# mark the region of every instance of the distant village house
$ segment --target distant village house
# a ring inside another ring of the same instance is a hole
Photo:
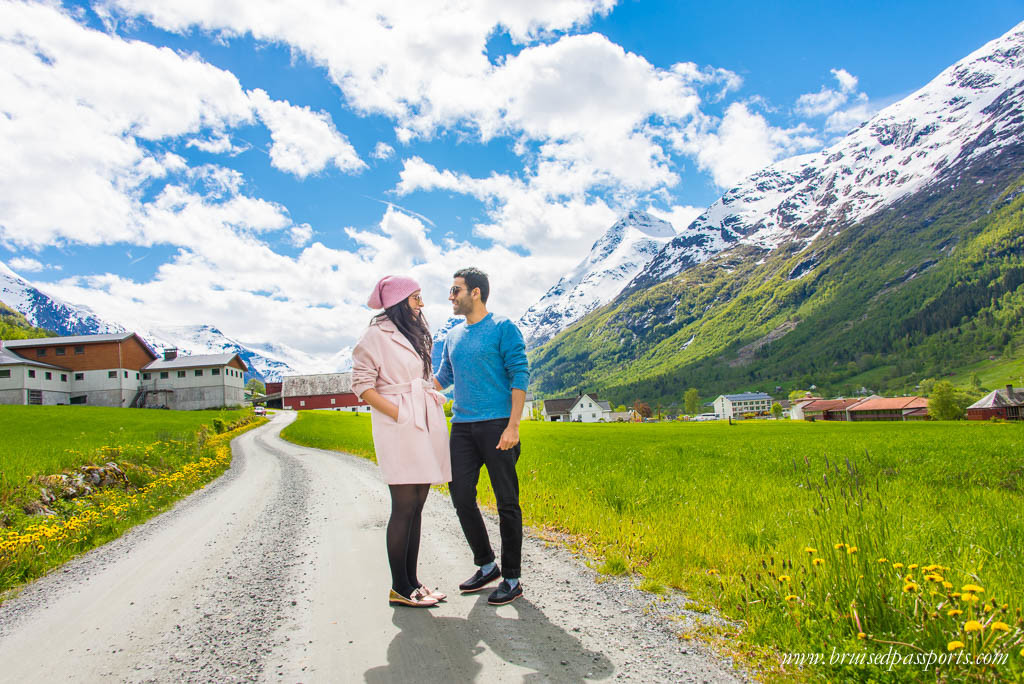
[[[307,375],[283,376],[281,383],[281,400],[283,408],[295,410],[326,409],[369,413],[370,407],[351,391],[351,372]]]
[[[1009,420],[1024,420],[1024,388],[1015,388],[1011,385],[1007,385],[1004,389],[994,390],[967,408],[967,416],[969,420],[988,420],[994,418]]]

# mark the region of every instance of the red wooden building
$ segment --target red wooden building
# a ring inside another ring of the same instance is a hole
[[[361,401],[351,390],[351,373],[326,374],[289,376],[282,378],[281,400],[283,409],[301,410],[316,409],[328,409],[363,412],[369,411],[369,405]]]
[[[1007,420],[1024,420],[1024,388],[1015,388],[1011,385],[1007,385],[1005,389],[995,390],[967,408],[967,416],[969,420],[987,420],[991,418],[997,418]]]

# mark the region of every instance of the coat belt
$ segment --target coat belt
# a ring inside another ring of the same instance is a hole
[[[422,431],[427,431],[428,427],[441,428],[446,426],[430,425],[430,416],[437,414],[427,411],[427,403],[428,397],[439,406],[443,406],[446,400],[443,395],[435,390],[432,383],[426,380],[419,379],[407,383],[379,386],[375,389],[382,395],[408,395],[413,413],[413,426]],[[436,418],[432,420],[436,422]]]

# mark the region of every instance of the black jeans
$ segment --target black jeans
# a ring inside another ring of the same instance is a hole
[[[496,560],[477,502],[477,486],[481,467],[486,466],[497,503],[501,541],[501,562],[502,574],[506,579],[519,578],[521,569],[522,517],[519,502],[519,486],[515,467],[520,454],[520,445],[504,451],[496,449],[501,436],[508,423],[508,418],[466,423],[452,423],[450,446],[452,477],[449,489],[461,526],[474,555],[474,563],[481,566]]]

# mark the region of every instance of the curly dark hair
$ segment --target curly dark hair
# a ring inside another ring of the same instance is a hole
[[[432,350],[432,338],[428,324],[422,309],[418,317],[414,315],[407,298],[385,309],[383,313],[377,315],[373,318],[373,322],[377,322],[386,318],[390,320],[412,345],[423,361],[424,379],[430,379],[432,372],[431,354]]]

